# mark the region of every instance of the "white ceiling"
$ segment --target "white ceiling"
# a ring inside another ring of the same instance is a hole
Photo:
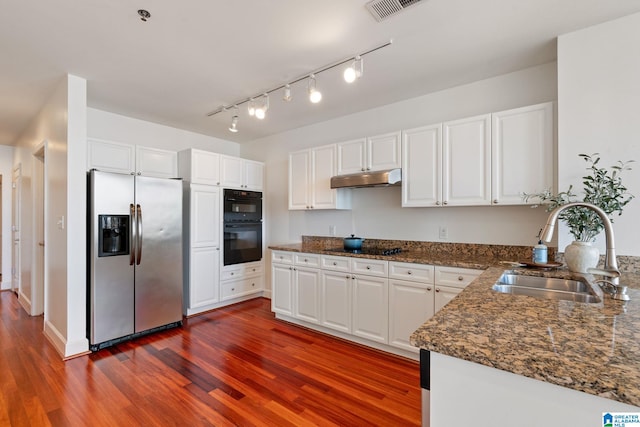
[[[87,79],[88,106],[237,142],[243,142],[450,87],[552,61],[556,58],[555,36],[640,11],[639,0],[425,0],[379,23],[365,9],[366,0],[235,0],[137,0],[0,0],[0,144],[11,145],[45,101],[57,83],[68,73]],[[323,102],[312,106],[306,98],[306,81],[293,85],[293,102],[282,102],[280,93],[272,94],[268,115],[262,122],[247,116],[245,105],[240,109],[239,133],[229,133],[230,112],[207,117],[215,108],[259,93],[320,68],[394,39],[392,45],[365,56],[363,78],[351,85],[343,83],[341,67],[317,75],[318,87],[323,93]],[[141,21],[136,10],[148,9],[152,16],[146,23]]]

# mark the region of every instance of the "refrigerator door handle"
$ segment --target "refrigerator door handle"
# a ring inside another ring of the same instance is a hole
[[[134,265],[135,259],[135,249],[136,245],[137,235],[136,227],[132,226],[129,234],[130,242],[130,265]],[[136,218],[136,213],[134,205],[130,203],[130,222],[133,226],[133,224]]]
[[[138,241],[137,248],[137,258],[136,265],[140,265],[142,256],[143,229],[142,218],[142,212],[141,207],[138,203],[136,206],[137,212],[137,229],[138,227],[137,234]]]

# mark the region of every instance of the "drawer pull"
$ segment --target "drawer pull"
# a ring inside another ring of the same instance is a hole
[[[234,272],[231,272],[230,275],[233,276],[234,274]]]
[[[305,263],[309,261],[308,260],[306,257],[304,260]]]
[[[465,280],[464,279],[463,276],[458,276],[458,280],[461,281]]]
[[[438,288],[435,289],[436,292],[440,292],[440,289]]]
[[[337,263],[335,262],[332,263],[334,264],[332,265],[337,266]]]
[[[232,291],[235,291],[235,288],[231,288]]]
[[[255,283],[252,283],[252,287],[255,287]]]
[[[425,288],[428,290],[426,291],[430,291],[433,289],[430,287]]]
[[[372,268],[370,266],[366,266],[366,269],[369,270]]]
[[[408,273],[406,274],[411,275],[412,273],[412,271],[410,270],[406,272]]]

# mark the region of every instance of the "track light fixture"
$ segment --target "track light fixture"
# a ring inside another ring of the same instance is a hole
[[[238,109],[237,105],[235,106],[234,107],[234,114],[232,118],[231,124],[228,130],[235,133],[238,132],[237,123],[238,125]]]
[[[307,87],[310,102],[317,103],[321,101],[322,97],[321,93],[317,88],[316,75],[342,65],[350,62],[351,64],[344,72],[343,76],[346,82],[350,83],[360,78],[363,74],[363,57],[366,55],[391,45],[393,40],[356,55],[328,65],[278,86],[268,90],[263,93],[239,100],[231,104],[224,105],[206,115],[210,117],[227,110],[233,106],[234,110],[234,114],[229,130],[232,132],[237,132],[238,114],[238,105],[247,103],[247,112],[249,116],[254,116],[259,119],[264,119],[269,106],[269,94],[276,91],[283,89],[283,101],[292,101],[291,86],[304,80],[308,80]]]
[[[345,81],[348,83],[352,83],[361,77],[363,73],[363,61],[362,57],[358,55],[354,59],[352,63],[349,67],[345,69],[343,76]]]
[[[290,84],[286,84],[284,87],[283,93],[283,97],[282,99],[287,102],[291,101],[292,97],[291,94],[291,89]]]
[[[308,86],[309,100],[313,103],[318,103],[322,100],[322,96],[321,92],[317,90],[316,85],[316,79],[314,73],[309,76]]]
[[[267,93],[264,93],[261,99],[257,104],[255,108],[255,117],[261,120],[265,118],[266,112],[268,110],[269,106],[269,97]]]

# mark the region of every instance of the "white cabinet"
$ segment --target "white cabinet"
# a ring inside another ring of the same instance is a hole
[[[442,162],[443,181],[442,186],[442,205],[487,205],[491,203],[491,116],[487,114],[443,123]]]
[[[293,294],[294,272],[292,263],[283,263],[277,262],[278,260],[275,251],[272,261],[272,312],[292,316],[294,303]]]
[[[343,332],[348,333],[352,333],[352,281],[350,273],[322,270],[321,275],[321,294],[322,308],[321,325]]]
[[[185,183],[183,200],[184,210],[183,216],[184,224],[184,256],[189,261],[184,263],[185,314],[190,315],[209,309],[211,305],[219,302],[220,236],[220,191],[217,187]]]
[[[409,337],[417,328],[434,314],[434,267],[430,265],[394,262],[389,262],[389,344],[418,354],[419,349],[410,344]]]
[[[537,193],[553,187],[554,165],[553,102],[504,111],[402,131],[403,170],[402,203],[403,207],[432,206],[462,206],[498,204],[523,205],[522,193]]]
[[[230,156],[220,155],[220,177],[221,185],[226,188],[230,188],[245,189],[255,191],[262,191],[263,187],[263,181],[264,167],[263,163]]]
[[[295,266],[294,269],[295,276],[294,285],[294,294],[295,298],[294,309],[294,316],[302,320],[313,323],[320,323],[321,312],[320,275],[320,270],[316,268],[308,268]]]
[[[194,149],[189,149],[178,152],[178,164],[179,176],[185,180],[189,181],[194,184],[201,184],[215,186],[220,186],[220,155],[217,153]]]
[[[164,178],[174,178],[178,176],[177,153],[173,151],[141,146],[137,146],[111,141],[96,139],[88,139],[87,160],[87,170],[96,169],[109,172],[122,173]]]
[[[547,189],[552,189],[554,184],[553,177],[554,166],[553,103],[549,102],[495,113],[492,114],[492,204],[524,204],[521,193],[539,193]]]
[[[337,174],[340,175],[369,171],[383,170],[397,168],[401,167],[401,148],[400,131],[391,133],[348,141],[337,144]]]
[[[330,189],[330,178],[336,174],[335,161],[336,145],[328,145],[306,150],[290,153],[289,158],[289,210],[336,209],[351,209],[351,194],[349,189]]]
[[[353,286],[353,334],[380,343],[388,343],[388,279],[383,277],[369,276],[361,274],[355,274],[352,276]]]
[[[439,266],[435,268],[435,295],[434,303],[435,313],[443,307],[466,287],[470,283],[482,273],[482,270],[450,267],[443,267]]]
[[[402,172],[403,176],[402,187],[402,207],[411,207],[437,206],[442,204],[442,124],[439,124],[403,131],[402,136]]]
[[[320,293],[320,268],[314,268],[320,266],[320,255],[297,253],[293,254],[279,251],[274,251],[272,255],[272,310],[276,313],[285,314],[313,323],[320,323],[321,310]]]
[[[220,276],[220,286],[221,292],[220,297],[221,301],[225,301],[234,299],[257,293],[262,292],[264,288],[263,271],[263,264],[261,260],[256,262],[244,263],[226,266],[223,265]]]

